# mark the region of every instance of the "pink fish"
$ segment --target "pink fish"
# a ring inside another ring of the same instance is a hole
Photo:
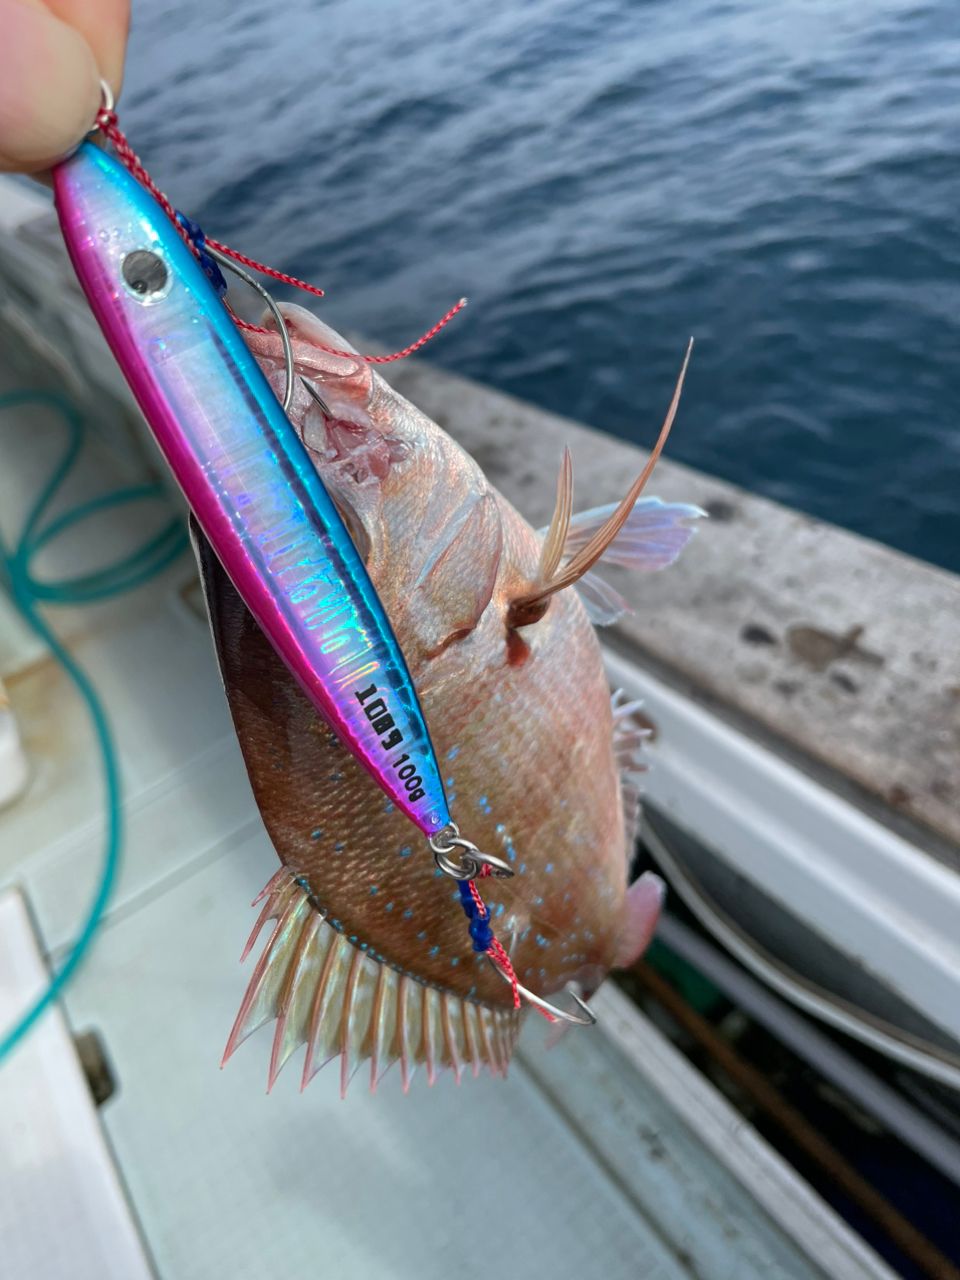
[[[602,559],[644,571],[670,565],[695,531],[699,508],[638,497],[676,411],[686,360],[657,449],[621,504],[573,514],[570,454],[563,454],[555,513],[547,531],[535,532],[456,443],[373,372],[336,333],[300,307],[283,308],[293,341],[298,386],[289,414],[363,556],[410,666],[443,771],[452,814],[478,847],[511,863],[514,879],[480,881],[497,931],[523,984],[544,998],[572,983],[589,995],[610,968],[632,964],[652,938],[663,888],[653,875],[626,885],[636,832],[643,732],[629,704],[608,689],[594,624],[615,621],[625,603],[591,568]],[[365,1060],[372,1088],[392,1062],[400,1061],[404,1089],[421,1062],[431,1082],[442,1069],[505,1072],[520,1028],[509,985],[472,948],[454,882],[437,872],[418,833],[332,735],[262,635],[212,555],[199,539],[204,582],[226,691],[255,796],[282,865],[258,899],[263,903],[245,956],[269,920],[272,924],[226,1046],[225,1060],[258,1026],[276,1020],[268,1083],[301,1044],[306,1044],[303,1084],[326,1062],[339,1057],[342,1091]],[[273,332],[249,335],[255,356],[281,392],[285,370],[279,335]]]

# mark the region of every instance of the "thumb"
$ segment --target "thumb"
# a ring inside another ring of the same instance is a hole
[[[77,146],[92,125],[100,103],[100,73],[89,45],[78,32],[43,8],[17,0],[0,0],[0,30],[4,31],[0,53],[0,170],[37,171],[48,167]]]

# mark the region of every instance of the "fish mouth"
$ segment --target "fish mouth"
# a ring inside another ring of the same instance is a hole
[[[407,1092],[417,1067],[424,1065],[431,1085],[445,1069],[452,1069],[458,1082],[466,1069],[477,1077],[485,1066],[494,1076],[505,1076],[519,1032],[522,1017],[516,1010],[479,1003],[431,985],[370,955],[353,943],[326,918],[301,878],[282,866],[255,901],[264,903],[242,958],[246,958],[269,920],[275,924],[253,971],[224,1052],[223,1065],[243,1041],[268,1022],[276,1021],[268,1074],[268,1091],[298,1047],[307,1045],[301,1088],[327,1063],[339,1057],[341,1096],[345,1096],[352,1077],[368,1061],[371,1092],[392,1064],[399,1061],[403,1091]]]
[[[382,484],[393,468],[409,454],[409,444],[388,432],[375,419],[373,408],[377,388],[369,364],[332,329],[300,307],[280,305],[291,337],[294,379],[288,415],[325,478],[331,473],[355,484]],[[263,316],[264,328],[246,333],[248,344],[279,399],[286,391],[287,371],[283,345],[271,312]]]
[[[293,354],[295,392],[299,391],[301,408],[305,407],[308,399],[298,380],[305,378],[314,385],[319,395],[335,416],[364,417],[374,394],[374,380],[371,365],[342,336],[312,313],[297,305],[280,303],[278,308],[287,330]],[[274,314],[268,310],[261,318],[261,327],[244,331],[244,336],[253,354],[265,366],[271,381],[278,375],[285,380],[284,348]]]
[[[292,414],[301,409],[295,420],[305,445],[315,456],[318,467],[335,469],[357,484],[383,482],[396,464],[407,456],[410,448],[406,443],[377,429],[367,409],[358,410],[354,404],[324,383],[303,380],[311,402],[304,406],[294,404]]]

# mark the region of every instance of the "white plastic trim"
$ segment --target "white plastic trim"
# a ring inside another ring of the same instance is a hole
[[[935,1023],[960,1039],[960,877],[797,769],[630,662],[608,652],[606,658],[611,684],[644,701],[645,712],[657,726],[657,739],[650,747],[649,799],[684,830],[701,839],[728,864],[850,956]]]

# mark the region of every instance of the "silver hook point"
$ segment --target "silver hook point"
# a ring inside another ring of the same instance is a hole
[[[582,1016],[566,1011],[536,995],[518,982],[517,990],[523,1000],[529,1004],[542,1010],[556,1020],[578,1026],[592,1026],[597,1024],[597,1017],[583,999],[571,987],[565,988]],[[512,985],[511,980],[488,953],[487,958],[494,969],[505,982]]]
[[[308,380],[301,376],[300,381],[310,396],[320,408],[324,415],[328,417],[333,416],[327,404],[322,398],[314,385]]]

